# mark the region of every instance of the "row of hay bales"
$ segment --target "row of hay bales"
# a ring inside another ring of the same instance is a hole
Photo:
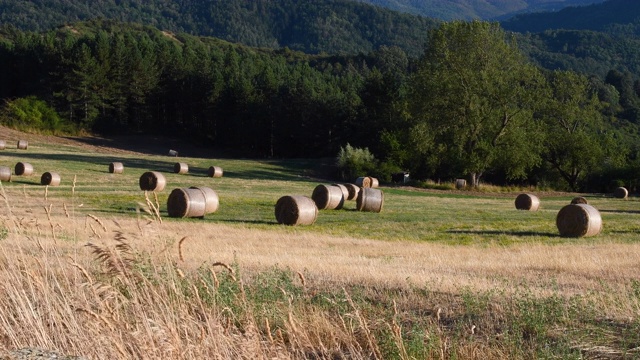
[[[173,172],[177,174],[185,174],[189,173],[189,167],[187,163],[179,162],[174,164],[173,168]],[[219,178],[223,176],[223,168],[216,166],[210,166],[207,171],[207,176],[215,178]],[[114,162],[109,165],[109,172],[111,173],[120,174],[124,172],[124,165],[120,162]],[[148,189],[152,191],[154,189]]]
[[[560,236],[565,237],[588,237],[597,235],[602,231],[603,225],[602,219],[599,211],[593,206],[588,204],[588,201],[583,197],[576,197],[571,200],[571,203],[561,208],[556,216],[556,223]],[[524,193],[517,196],[515,200],[515,206],[517,210],[537,211],[540,206],[540,200],[536,195]]]
[[[27,150],[28,146],[28,141],[24,140],[18,140],[17,145],[17,149],[22,150]],[[7,145],[5,140],[0,140],[0,150],[5,150]]]
[[[55,172],[44,172],[41,177],[41,184],[49,186],[59,186],[61,179],[59,174]],[[33,167],[30,163],[22,162],[18,162],[14,168],[14,174],[17,176],[29,176],[33,174]],[[12,173],[9,167],[0,166],[0,181],[11,181]]]
[[[343,209],[345,201],[355,200],[356,204],[356,210],[360,211],[373,212],[378,213],[382,211],[384,202],[384,194],[381,190],[376,188],[379,186],[377,179],[369,177],[356,178],[355,184],[333,184],[329,185],[321,184],[316,186],[313,191],[311,197],[303,195],[289,195],[279,198],[275,206],[275,216],[278,223],[286,225],[312,225],[317,219],[320,210],[338,210]]]

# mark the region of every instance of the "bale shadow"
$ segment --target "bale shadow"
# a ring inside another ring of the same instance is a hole
[[[640,210],[616,210],[602,209],[598,209],[599,212],[606,213],[611,213],[630,214],[640,214]]]
[[[455,234],[460,234],[483,235],[507,235],[525,237],[541,236],[554,237],[560,237],[560,235],[556,233],[551,233],[528,231],[508,231],[486,230],[450,230],[446,233]]]

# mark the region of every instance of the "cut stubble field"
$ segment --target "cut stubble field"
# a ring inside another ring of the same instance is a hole
[[[45,301],[29,295],[29,281],[49,283],[60,272],[66,285],[54,285],[51,291],[97,284],[106,259],[124,244],[156,274],[167,265],[188,278],[214,265],[218,278],[229,274],[246,286],[264,281],[264,274],[280,270],[292,275],[289,285],[310,297],[336,293],[363,294],[351,307],[355,314],[371,307],[372,324],[376,322],[376,305],[391,312],[389,343],[385,345],[367,320],[359,319],[362,332],[374,338],[338,342],[330,346],[317,339],[295,349],[291,288],[275,284],[275,291],[284,293],[289,311],[289,324],[268,325],[279,317],[268,315],[268,298],[251,318],[260,338],[274,346],[251,351],[258,357],[279,356],[306,359],[310,347],[331,349],[313,350],[318,358],[329,358],[338,351],[348,358],[489,358],[493,357],[530,358],[545,354],[544,345],[529,344],[530,349],[518,354],[516,340],[497,341],[508,332],[485,317],[507,316],[508,311],[495,310],[524,298],[540,305],[551,299],[585,305],[596,319],[608,319],[625,328],[637,326],[640,302],[637,279],[640,272],[640,201],[635,197],[623,200],[604,195],[581,194],[600,211],[604,225],[602,233],[592,238],[560,238],[555,223],[556,213],[578,194],[540,193],[541,209],[534,212],[515,210],[514,201],[517,193],[472,193],[464,191],[427,191],[408,187],[382,186],[385,207],[381,213],[355,211],[355,202],[347,201],[343,210],[321,210],[314,225],[289,227],[276,223],[273,206],[281,195],[310,195],[316,185],[333,182],[316,177],[317,160],[264,160],[169,156],[91,145],[71,139],[30,135],[28,150],[7,149],[0,152],[0,166],[13,167],[18,161],[33,164],[33,176],[13,176],[11,182],[2,182],[0,281],[6,291],[16,291],[27,301]],[[31,306],[9,301],[1,311],[4,318],[21,318],[40,332],[36,336],[5,319],[1,325],[7,335],[1,340],[4,350],[26,346],[53,347],[97,358],[107,353],[106,344],[123,357],[136,358],[143,351],[122,339],[105,341],[102,347],[91,340],[48,334],[52,326],[37,322],[36,312],[17,314]],[[562,326],[577,326],[583,320],[570,319],[520,337],[561,343],[552,355],[588,356],[596,345],[604,354],[634,354],[637,344],[626,335],[606,326],[595,326],[603,333],[587,340],[578,329],[568,328],[576,336],[562,339]],[[218,211],[201,219],[167,218],[166,203],[171,189],[193,186],[211,187],[221,199]],[[431,323],[444,332],[441,317],[456,323],[448,335],[432,335],[439,340],[431,345],[422,334],[423,347],[413,346],[413,322],[428,330]],[[141,192],[137,181],[144,171],[161,171],[168,181],[165,190],[156,194]],[[168,359],[214,353],[186,351],[183,339],[172,344],[175,351],[164,349],[151,339],[149,359],[169,350]],[[71,308],[86,309],[97,322],[106,314],[67,293]],[[62,178],[60,186],[46,187],[39,184],[41,173],[55,170]],[[206,177],[207,168],[214,165],[224,168],[223,178]],[[177,161],[189,164],[189,174],[171,173]],[[108,173],[109,163],[118,161],[124,164],[123,174]],[[26,135],[3,129],[8,145]],[[308,303],[304,324],[319,326]],[[270,332],[278,327],[285,333],[282,344]],[[217,344],[220,359],[241,350],[221,350]],[[400,332],[394,337],[394,324],[412,335]],[[81,331],[81,323],[66,326]],[[404,315],[410,323],[395,322]],[[467,333],[476,339],[458,339]],[[363,335],[354,329],[354,340]],[[518,314],[529,311],[519,307]],[[159,216],[152,211],[157,205]]]

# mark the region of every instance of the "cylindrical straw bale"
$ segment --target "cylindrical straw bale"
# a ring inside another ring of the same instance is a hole
[[[603,224],[599,211],[593,206],[586,204],[570,204],[563,207],[558,213],[556,219],[556,224],[561,236],[566,237],[582,237],[595,236],[601,232]]]
[[[146,172],[142,174],[139,180],[139,183],[141,190],[150,191],[161,191],[165,188],[166,182],[165,178],[160,172],[150,171],[151,172]]]
[[[168,215],[171,217],[204,217],[206,210],[206,199],[203,191],[197,188],[180,188],[172,190],[169,196],[167,202]]]
[[[353,184],[344,184],[348,191],[348,196],[344,199],[349,200],[355,200],[361,188]]]
[[[358,177],[355,182],[356,185],[363,188],[370,188],[371,186],[371,177]]]
[[[624,187],[619,187],[615,189],[614,193],[614,197],[622,199],[626,199],[628,196],[628,190]]]
[[[588,204],[588,202],[586,198],[582,197],[576,197],[571,200],[571,204]]]
[[[319,210],[330,209],[328,210],[337,209],[342,209],[344,202],[344,198],[343,193],[341,188],[337,186],[329,186],[320,184],[322,185],[317,185],[312,194],[312,198],[316,205]]]
[[[26,150],[28,147],[28,142],[25,140],[19,140],[17,143],[17,149]]]
[[[356,206],[357,210],[361,211],[376,212],[378,213],[382,211],[384,200],[384,195],[382,191],[378,189],[372,188],[361,188],[358,194],[356,202]]]
[[[6,141],[4,140],[0,140],[0,150],[5,150],[6,148]]]
[[[31,164],[22,162],[18,162],[15,166],[14,173],[19,176],[28,176],[33,174],[33,167]]]
[[[275,206],[275,216],[278,223],[288,225],[311,225],[316,221],[318,213],[318,209],[314,201],[308,197],[300,195],[294,195],[290,196],[282,196],[277,202]]]
[[[123,173],[124,168],[122,163],[120,162],[111,162],[109,166],[109,173],[119,174]]]
[[[456,179],[455,184],[455,188],[459,190],[462,189],[464,189],[466,186],[466,180],[464,179]]]
[[[211,177],[215,178],[219,178],[223,176],[223,169],[220,167],[215,166],[211,166],[208,170],[208,176]]]
[[[370,181],[370,187],[373,188],[377,188],[379,187],[379,183],[378,179],[373,177],[369,177]]]
[[[42,174],[41,179],[41,185],[55,186],[59,185],[61,180],[59,174],[54,172],[46,172]]]
[[[11,169],[8,167],[3,166],[1,167],[0,168],[0,181],[11,181]]]
[[[188,164],[179,162],[174,164],[174,173],[180,174],[184,174],[188,173]]]
[[[217,211],[219,206],[219,198],[217,194],[213,189],[206,187],[191,187],[191,189],[196,189],[200,190],[203,194],[205,198],[205,214],[213,213]]]
[[[341,184],[332,184],[332,186],[336,186],[340,188],[343,194],[343,198],[345,202],[349,196],[349,191],[345,185]]]
[[[515,204],[516,209],[520,210],[537,211],[540,205],[540,201],[538,197],[532,194],[521,194],[516,197]]]

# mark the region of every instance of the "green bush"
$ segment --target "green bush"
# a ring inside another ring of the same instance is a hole
[[[2,111],[2,123],[7,126],[25,131],[31,131],[47,133],[57,133],[71,130],[64,122],[55,110],[44,101],[32,96],[24,98],[20,98],[9,101],[7,101]]]
[[[362,149],[353,147],[348,143],[345,147],[341,147],[336,160],[338,169],[338,177],[344,181],[352,181],[360,176],[369,176],[376,170],[377,162],[373,154],[366,148]]]

